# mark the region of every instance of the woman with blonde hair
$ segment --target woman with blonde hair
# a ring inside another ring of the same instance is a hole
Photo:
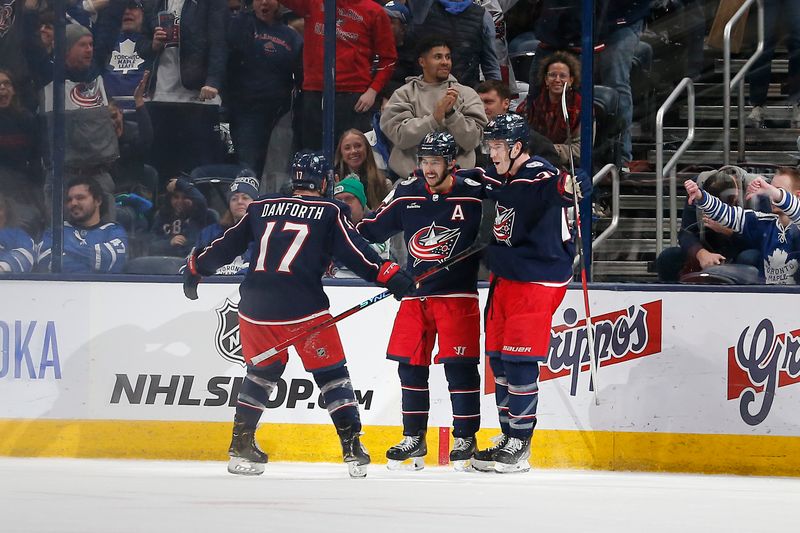
[[[364,187],[367,197],[367,207],[371,210],[376,209],[392,188],[392,184],[377,167],[370,145],[364,133],[356,129],[349,129],[344,132],[339,140],[335,155],[335,162],[336,183],[350,176],[356,176]]]

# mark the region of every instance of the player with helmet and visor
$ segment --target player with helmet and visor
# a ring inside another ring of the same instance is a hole
[[[523,117],[512,113],[499,115],[484,127],[484,147],[492,162],[484,178],[488,197],[497,202],[493,232],[494,240],[487,248],[487,262],[491,273],[489,294],[485,312],[485,351],[495,378],[495,397],[502,432],[489,449],[477,451],[471,463],[478,470],[492,470],[503,473],[529,470],[530,443],[537,419],[539,363],[546,360],[549,346],[552,317],[564,297],[567,285],[572,280],[575,249],[573,230],[568,223],[567,210],[573,203],[573,194],[586,195],[591,191],[591,177],[580,171],[576,179],[539,157],[532,157],[525,151],[529,136],[528,126]]]
[[[228,468],[232,474],[254,475],[263,474],[268,458],[255,444],[255,431],[270,394],[283,374],[288,358],[287,349],[256,363],[254,359],[274,346],[329,318],[329,302],[320,280],[334,257],[364,279],[385,286],[398,300],[412,290],[413,278],[396,264],[381,259],[349,222],[349,208],[342,202],[324,197],[329,174],[328,162],[322,154],[302,151],[295,156],[292,167],[292,196],[269,195],[252,202],[239,222],[204,249],[191,254],[185,273],[184,292],[191,299],[197,299],[197,286],[202,276],[208,276],[255,244],[245,278],[240,287],[239,320],[242,349],[247,365],[247,373],[238,394]],[[364,477],[370,457],[360,441],[361,421],[342,346],[336,327],[331,326],[297,342],[294,347],[318,386],[341,442],[344,460],[352,477]]]
[[[427,448],[425,440],[430,406],[429,375],[431,362],[443,364],[452,406],[454,444],[449,458],[457,470],[466,469],[476,448],[475,436],[480,424],[480,378],[477,366],[480,358],[480,318],[477,290],[478,255],[473,255],[461,262],[434,274],[419,286],[414,293],[403,298],[393,328],[387,350],[387,358],[398,362],[402,406],[403,440],[386,452],[390,469],[404,468],[407,460],[415,471],[423,468]],[[357,230],[370,242],[381,242],[402,231],[408,251],[407,269],[417,276],[469,248],[476,239],[481,222],[483,185],[475,181],[455,176],[457,145],[452,135],[446,132],[433,132],[424,136],[417,153],[419,166],[409,178],[399,183],[375,212],[367,215],[357,226]],[[432,360],[432,353],[438,337],[438,352]]]

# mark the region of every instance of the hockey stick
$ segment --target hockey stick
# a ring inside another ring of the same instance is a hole
[[[329,327],[354,314],[392,295],[390,291],[386,290],[342,312],[323,321],[263,352],[251,358],[250,364],[255,365],[275,355],[281,351],[295,344],[299,341],[319,331]],[[474,242],[468,248],[417,276],[413,281],[417,284],[439,272],[452,266],[457,263],[482,250],[489,244],[479,235],[478,239]]]
[[[586,332],[590,359],[589,364],[592,387],[595,404],[599,406],[597,372],[597,363],[594,342],[594,335],[592,325],[586,271],[586,263],[583,250],[583,243],[578,198],[579,187],[576,181],[574,158],[572,151],[572,131],[570,125],[566,97],[569,84],[565,81],[561,101],[562,112],[566,124],[567,134],[567,149],[569,154],[571,177],[573,181],[573,204],[575,210],[576,234],[576,243],[580,259],[581,271],[581,279],[586,321]]]

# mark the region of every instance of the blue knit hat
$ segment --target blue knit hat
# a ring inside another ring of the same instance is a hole
[[[253,199],[257,199],[259,195],[259,182],[257,178],[251,175],[247,175],[244,170],[235,179],[231,185],[228,195],[228,202],[234,193],[244,193]]]

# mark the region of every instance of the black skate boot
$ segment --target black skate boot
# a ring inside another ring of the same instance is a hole
[[[506,434],[502,433],[501,434],[491,438],[494,445],[484,450],[480,450],[474,453],[471,462],[471,466],[476,470],[484,472],[495,472],[495,462],[494,453],[504,447],[509,438]]]
[[[526,472],[530,470],[530,466],[528,462],[530,455],[530,438],[526,439],[522,439],[510,437],[504,446],[494,453],[495,471],[499,473]]]
[[[411,436],[404,436],[401,442],[387,450],[386,455],[388,462],[387,466],[389,470],[412,470],[416,471],[424,468],[424,457],[427,453],[427,446],[425,437],[426,431],[420,431],[417,435]],[[411,458],[411,465],[404,465],[403,463]]]
[[[268,461],[268,455],[259,449],[254,438],[255,429],[248,429],[244,427],[244,422],[235,418],[233,432],[232,441],[228,453],[230,457],[227,469],[229,473],[240,475],[259,475],[263,473],[265,469],[265,465]]]
[[[351,428],[345,428],[338,431],[343,453],[343,461],[347,464],[350,477],[355,478],[364,478],[367,474],[367,470],[366,466],[372,461],[366,449],[360,441],[360,432],[356,431]]]
[[[453,448],[450,452],[449,459],[456,471],[464,471],[471,470],[471,460],[477,449],[477,442],[474,435],[466,438],[455,437]]]

